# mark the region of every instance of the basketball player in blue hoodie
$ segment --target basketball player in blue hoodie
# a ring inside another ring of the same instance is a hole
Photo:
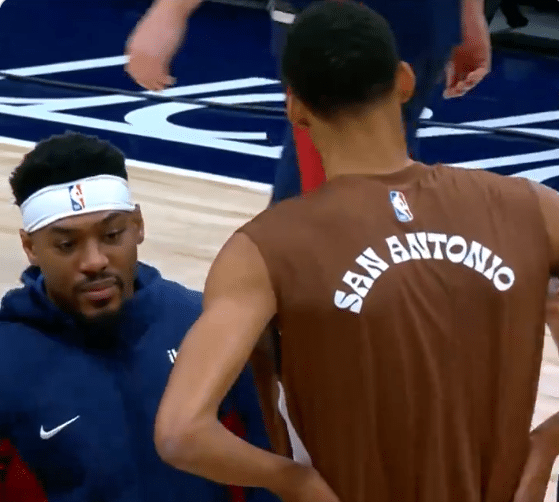
[[[10,184],[24,223],[19,237],[31,265],[22,275],[23,286],[5,295],[0,310],[0,436],[11,440],[51,502],[252,502],[276,501],[269,492],[224,486],[176,470],[158,459],[152,439],[155,415],[181,339],[201,312],[201,294],[162,278],[158,270],[138,261],[137,249],[144,239],[144,226],[140,207],[132,202],[123,154],[107,142],[79,134],[69,133],[40,142],[11,174]],[[220,411],[221,421],[240,436],[266,449],[269,445],[250,368],[245,369]]]

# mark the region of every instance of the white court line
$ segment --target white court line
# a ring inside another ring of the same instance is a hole
[[[487,169],[495,167],[500,167],[509,166],[554,160],[559,158],[559,149],[552,149],[538,152],[491,158],[481,160],[458,163],[449,165],[456,167],[469,168],[476,169]]]
[[[249,189],[262,194],[270,195],[272,190],[272,185],[268,184],[230,177],[185,169],[140,161],[131,159],[127,159],[127,165],[131,167],[181,176],[188,178],[214,182]],[[20,147],[32,149],[37,143],[12,138],[0,137],[0,144]]]
[[[281,156],[281,146],[268,146],[260,144],[239,142],[234,140],[218,138],[203,131],[184,127],[161,127],[150,130],[145,127],[139,127],[128,123],[90,117],[85,117],[57,112],[51,112],[40,106],[33,106],[19,107],[0,104],[0,114],[22,117],[29,119],[36,119],[55,123],[100,130],[104,133],[108,131],[124,134],[163,140],[174,143],[194,145],[224,151],[255,155],[268,158],[277,159]]]
[[[519,173],[515,173],[510,176],[514,177],[523,177],[537,182],[541,182],[550,178],[557,176],[559,172],[559,165],[552,166],[544,167],[540,168],[536,168],[525,171]]]
[[[28,148],[33,148],[35,145],[35,143],[27,141],[11,138],[1,137],[0,135],[0,143],[2,143],[6,144],[10,146],[14,146]]]
[[[69,62],[58,63],[12,69],[5,69],[1,71],[19,76],[27,76],[44,75],[62,72],[89,69],[103,67],[123,65],[128,61],[128,56],[120,55],[122,56],[116,56]]]
[[[0,8],[2,5],[5,1],[6,0],[0,0]]]

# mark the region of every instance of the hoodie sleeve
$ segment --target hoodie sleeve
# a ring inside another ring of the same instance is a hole
[[[13,370],[14,357],[13,354],[17,352],[7,342],[10,336],[5,333],[4,325],[0,323],[0,438],[10,438],[14,419],[14,412],[16,405],[14,398],[18,384],[18,379],[13,377],[17,374]]]
[[[18,452],[8,440],[0,440],[0,502],[47,502],[47,498],[41,486],[27,465],[21,458]]]
[[[22,352],[18,347],[13,345],[13,341],[21,342],[21,332],[14,333],[4,324],[0,322],[0,472],[0,502],[46,502],[47,499],[39,483],[10,440],[15,420],[17,405],[15,398],[20,385],[25,385],[14,370],[14,364],[20,366],[22,361],[16,356]]]

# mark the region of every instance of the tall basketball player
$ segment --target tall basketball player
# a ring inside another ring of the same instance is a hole
[[[557,416],[530,433],[541,363],[548,280],[559,272],[559,195],[526,179],[501,177],[493,173],[419,164],[408,157],[401,108],[414,91],[414,75],[409,66],[399,60],[392,32],[383,18],[365,6],[350,2],[319,2],[302,13],[288,35],[283,57],[284,82],[289,89],[288,112],[291,123],[307,130],[322,156],[328,182],[312,193],[284,201],[258,215],[230,238],[214,262],[206,282],[203,314],[185,337],[158,411],[154,439],[160,456],[177,468],[223,483],[265,487],[286,501],[319,502],[528,502],[543,500],[554,459],[559,452]],[[286,391],[288,412],[313,466],[254,448],[228,432],[217,421],[216,410],[269,323],[281,331],[281,379]]]

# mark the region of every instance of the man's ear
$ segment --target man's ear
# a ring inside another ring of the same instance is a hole
[[[415,92],[416,82],[416,77],[414,71],[408,63],[404,62],[400,62],[397,70],[396,79],[396,87],[402,104],[407,103],[413,96]]]
[[[310,126],[310,112],[298,97],[296,97],[288,88],[286,98],[286,111],[287,117],[291,124],[295,127],[306,129]]]
[[[134,212],[132,214],[132,221],[136,227],[137,237],[137,244],[143,243],[145,238],[145,232],[144,221],[140,206],[139,204],[136,204]]]

